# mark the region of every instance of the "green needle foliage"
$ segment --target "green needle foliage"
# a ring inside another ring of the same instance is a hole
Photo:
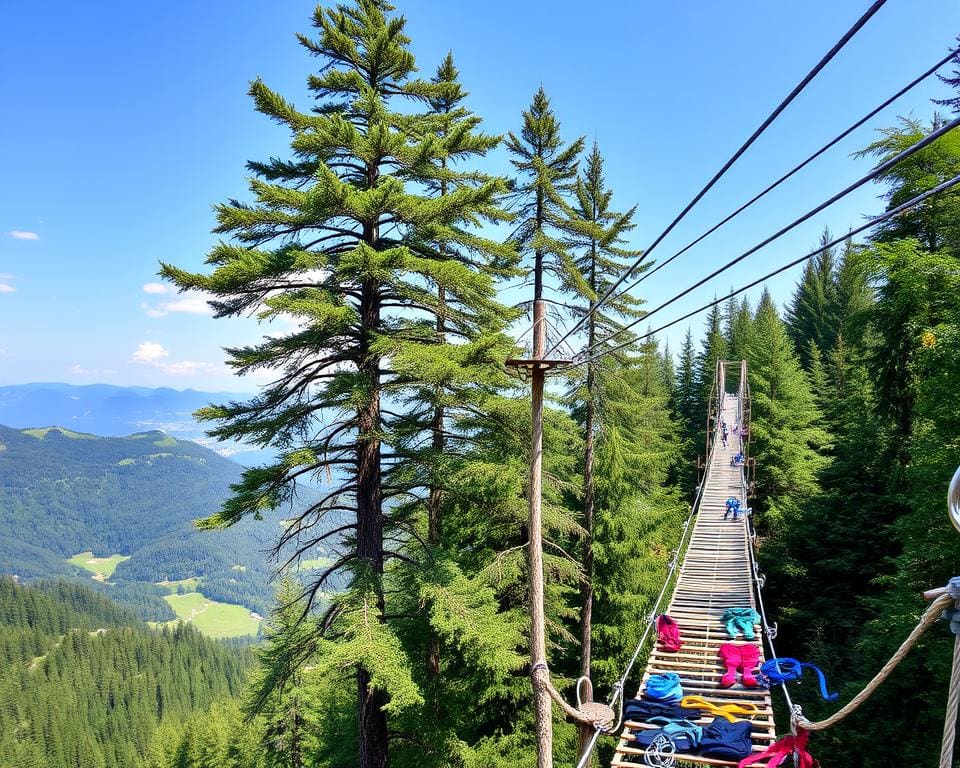
[[[585,295],[587,291],[583,276],[574,261],[564,236],[568,233],[570,214],[569,196],[576,187],[578,159],[585,143],[582,136],[566,146],[560,136],[560,125],[542,85],[534,96],[530,106],[523,114],[523,126],[519,135],[509,132],[506,144],[512,164],[520,176],[514,187],[516,221],[510,240],[524,258],[524,275],[533,278],[534,299],[544,298],[545,279],[553,278],[553,288],[563,294]]]
[[[585,320],[587,347],[595,352],[612,346],[623,339],[615,338],[592,350],[599,338],[609,336],[622,329],[625,319],[639,317],[638,301],[629,295],[614,296],[596,311],[588,312],[641,253],[625,248],[625,237],[634,227],[635,206],[622,214],[610,209],[613,191],[607,188],[603,174],[603,159],[595,142],[583,175],[577,179],[575,187],[575,204],[567,224],[567,250],[574,255],[573,264],[587,286],[582,296],[586,303],[576,307],[572,313],[576,320]],[[583,374],[572,381],[567,393],[567,402],[582,425],[584,437],[583,480],[583,524],[586,534],[582,549],[583,580],[581,584],[581,609],[580,626],[581,654],[580,675],[590,676],[592,621],[594,595],[593,572],[593,531],[595,508],[594,458],[596,441],[603,433],[605,412],[603,392],[612,385],[611,378],[621,378],[628,354],[621,351],[587,364]]]
[[[496,140],[475,132],[476,122],[455,109],[437,110],[458,100],[459,86],[449,78],[418,79],[403,20],[384,0],[361,0],[314,13],[315,39],[300,35],[300,43],[322,62],[307,82],[316,104],[305,113],[258,80],[249,89],[257,110],[290,130],[292,159],[249,163],[251,203],[234,200],[217,206],[218,232],[229,237],[209,253],[209,274],[195,274],[164,264],[162,273],[182,288],[208,291],[219,318],[254,313],[262,321],[282,318],[296,322],[296,331],[229,351],[229,363],[240,375],[269,369],[277,378],[252,400],[212,406],[200,412],[217,438],[239,438],[280,452],[275,464],[248,470],[221,511],[204,525],[223,526],[292,500],[299,478],[326,481],[325,498],[294,519],[282,537],[304,551],[324,540],[338,541],[343,555],[311,581],[305,593],[305,611],[318,593],[338,583],[346,586],[315,624],[313,666],[332,679],[354,674],[359,735],[353,758],[364,768],[387,765],[387,716],[421,705],[423,698],[387,610],[388,563],[411,561],[419,539],[414,513],[431,481],[428,461],[416,447],[424,391],[454,393],[472,386],[471,378],[500,365],[508,345],[500,331],[513,314],[495,301],[493,278],[513,259],[510,248],[478,236],[475,225],[504,218],[498,202],[506,187],[502,180],[453,170],[449,161],[484,153]]]

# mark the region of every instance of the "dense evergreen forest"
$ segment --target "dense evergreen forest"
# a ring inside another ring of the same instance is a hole
[[[204,529],[228,529],[287,506],[308,478],[324,489],[289,520],[281,541],[294,552],[332,546],[331,561],[303,584],[284,580],[243,695],[192,713],[149,710],[161,725],[122,746],[152,768],[522,767],[536,765],[528,647],[526,531],[530,409],[527,383],[505,368],[530,305],[507,306],[504,286],[518,282],[550,297],[553,326],[580,320],[588,347],[603,354],[554,378],[544,422],[544,522],[548,659],[552,680],[569,696],[574,678],[587,673],[604,697],[633,651],[664,578],[692,497],[715,361],[747,359],[753,400],[751,446],[757,465],[754,511],[772,618],[779,623],[779,651],[821,664],[846,701],[886,660],[923,612],[920,592],[957,574],[960,556],[943,508],[947,482],[960,461],[960,249],[960,196],[951,191],[888,221],[866,240],[826,250],[808,263],[792,298],[779,307],[768,293],[713,307],[698,339],[691,327],[677,356],[652,337],[619,349],[623,326],[643,316],[644,302],[626,295],[588,311],[638,255],[629,239],[640,212],[619,200],[605,181],[602,150],[562,125],[542,87],[505,137],[483,133],[451,56],[418,71],[402,18],[385,0],[358,0],[314,13],[314,33],[298,40],[319,62],[308,78],[310,105],[299,107],[258,79],[249,88],[256,110],[290,131],[289,155],[249,161],[249,196],[216,205],[218,241],[202,274],[164,263],[161,274],[181,288],[207,291],[218,317],[292,318],[296,329],[227,352],[238,374],[269,369],[273,381],[249,400],[228,400],[201,410],[214,437],[270,448],[277,460],[243,472],[221,509],[199,523]],[[870,702],[841,726],[812,737],[811,749],[825,765],[884,766],[903,755],[918,766],[935,763],[953,636],[937,627]],[[891,169],[881,180],[888,209],[960,173],[960,135],[952,131]],[[83,629],[55,648],[22,635],[21,662],[46,651],[45,671],[58,653],[83,653],[114,636],[214,648],[185,630],[150,638],[131,628],[92,637]],[[943,123],[932,107],[930,120],[901,119],[862,150],[864,161],[890,158]],[[578,749],[576,728],[554,712],[555,760],[571,765]],[[510,180],[483,173],[483,157],[503,151],[513,167]],[[800,687],[798,697],[810,718],[834,711]],[[28,758],[47,734],[15,742]],[[213,702],[214,693],[190,701],[196,711]],[[34,672],[22,663],[11,673],[26,681]],[[941,105],[960,112],[960,96]]]
[[[39,582],[29,587],[17,584],[10,577],[0,577],[0,764],[5,768],[125,768],[141,764],[157,726],[166,722],[182,723],[196,710],[206,711],[214,702],[236,696],[241,688],[250,652],[205,638],[187,625],[160,632],[149,629],[132,614],[85,587],[61,582]]]

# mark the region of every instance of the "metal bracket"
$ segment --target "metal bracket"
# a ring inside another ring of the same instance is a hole
[[[764,630],[767,636],[771,640],[775,640],[778,634],[778,622],[774,622],[772,626],[770,625],[765,625]]]

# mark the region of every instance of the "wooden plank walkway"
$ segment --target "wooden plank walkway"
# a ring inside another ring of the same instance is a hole
[[[667,613],[678,622],[683,642],[681,650],[675,653],[662,651],[658,642],[651,654],[637,696],[641,696],[650,674],[675,672],[679,675],[685,695],[699,695],[717,705],[752,702],[762,713],[752,718],[754,752],[764,751],[775,739],[775,728],[769,690],[743,687],[739,674],[734,687],[723,689],[718,686],[724,672],[717,654],[720,645],[731,641],[719,619],[729,607],[750,607],[756,609],[748,548],[750,544],[744,515],[736,522],[723,519],[726,499],[730,496],[741,497],[740,470],[729,465],[739,448],[739,439],[732,437],[726,449],[717,437],[698,515]],[[627,720],[612,761],[613,766],[643,764],[643,750],[632,746],[635,731],[657,727]],[[737,396],[728,394],[724,398],[723,417],[730,428],[737,422]],[[732,765],[736,763],[677,753],[676,758],[681,764]],[[753,643],[759,647],[761,664],[764,660],[761,629],[758,625]],[[706,727],[713,719],[713,715],[703,712],[705,716],[693,722]]]

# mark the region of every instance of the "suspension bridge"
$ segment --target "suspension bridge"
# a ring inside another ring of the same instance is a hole
[[[717,656],[721,645],[731,642],[721,617],[728,608],[758,608],[748,515],[724,519],[726,500],[733,496],[747,509],[746,465],[732,465],[736,453],[749,454],[749,387],[745,362],[732,363],[719,361],[707,429],[707,459],[693,529],[667,611],[679,625],[684,645],[675,653],[656,646],[649,657],[637,696],[642,696],[651,674],[677,673],[685,695],[700,697],[714,707],[751,704],[753,751],[762,752],[777,739],[770,693],[766,688],[745,687],[739,682],[731,687],[721,688],[723,669]],[[634,746],[638,733],[658,726],[626,719],[611,765],[620,766],[641,761],[644,750]],[[729,762],[680,752],[673,757],[684,762],[712,765],[735,765]],[[764,626],[754,625],[754,638],[741,643],[756,646],[760,664],[765,658],[762,642]],[[739,380],[735,394],[725,392],[729,367],[736,366]],[[702,717],[690,721],[705,727],[714,716],[705,710]],[[728,441],[720,439],[721,422],[730,427]]]

